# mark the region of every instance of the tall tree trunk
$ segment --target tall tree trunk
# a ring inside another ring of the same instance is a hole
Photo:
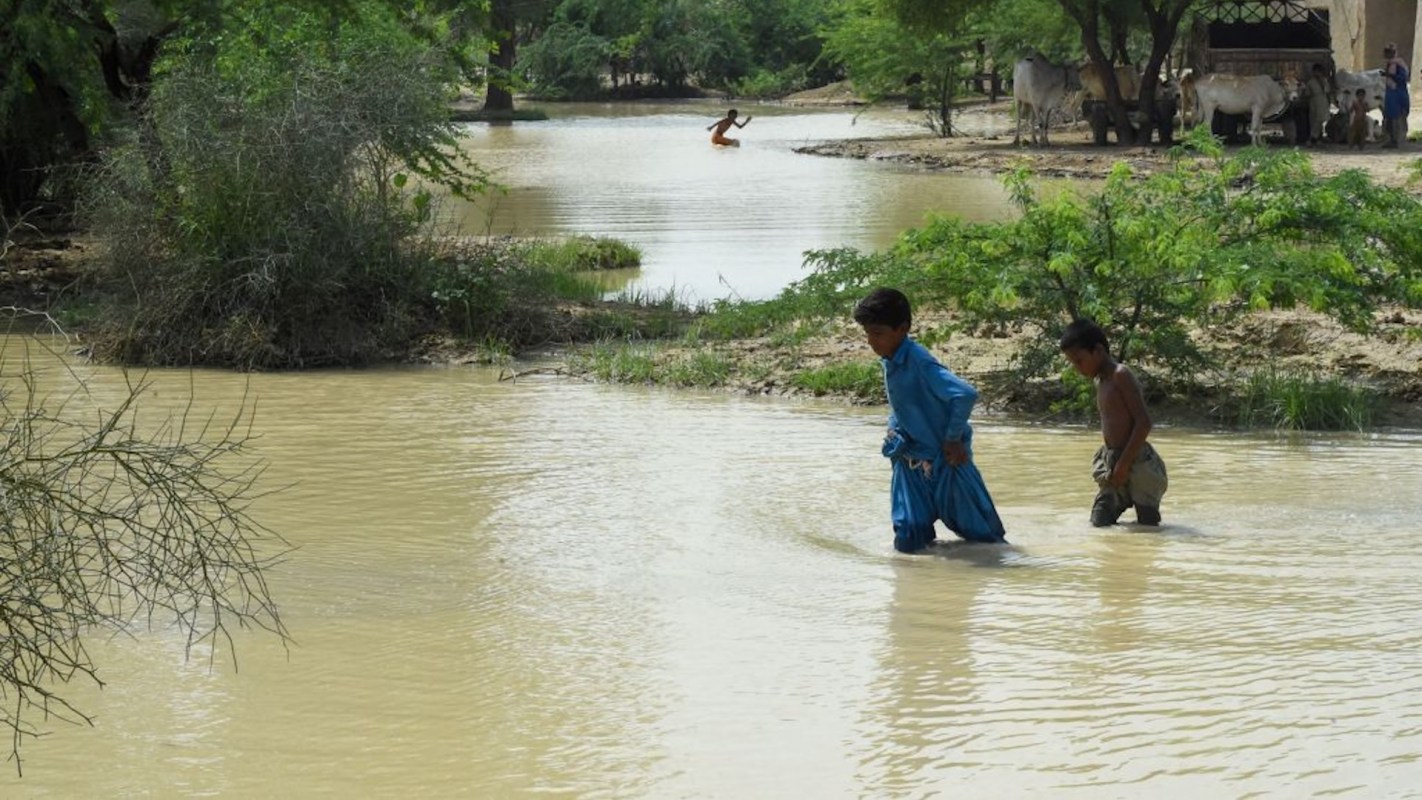
[[[515,19],[512,0],[492,0],[490,14],[491,25],[494,41],[494,47],[490,56],[490,64],[484,111],[512,112],[514,105],[510,83],[516,56]]]
[[[1117,141],[1125,146],[1136,143],[1136,131],[1122,97],[1114,66],[1100,40],[1100,30],[1101,10],[1099,0],[1087,0],[1079,6],[1068,0],[1059,0],[1065,10],[1080,24],[1083,46],[1091,62],[1100,70],[1105,86],[1107,96],[1105,101],[1117,133]]]
[[[1150,124],[1146,129],[1146,138],[1148,142],[1150,129],[1159,127],[1162,121],[1162,113],[1174,114],[1174,109],[1162,108],[1156,100],[1160,72],[1167,59],[1186,11],[1194,4],[1192,0],[1160,0],[1159,7],[1151,0],[1140,0],[1147,19],[1152,40],[1151,52],[1144,69],[1141,82],[1139,101],[1140,109],[1149,115]]]

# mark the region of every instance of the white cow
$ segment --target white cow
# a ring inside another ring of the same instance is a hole
[[[1258,145],[1262,140],[1262,125],[1264,118],[1274,116],[1282,112],[1297,99],[1300,90],[1296,80],[1289,80],[1287,87],[1266,74],[1245,76],[1218,73],[1196,78],[1192,75],[1181,79],[1182,94],[1193,94],[1197,112],[1195,124],[1211,125],[1215,110],[1231,114],[1251,114],[1250,134],[1253,144]]]
[[[1365,98],[1369,111],[1382,108],[1385,89],[1385,79],[1381,69],[1352,72],[1340,69],[1335,72],[1334,83],[1336,88],[1335,99],[1340,110],[1347,114],[1359,88],[1365,89],[1366,94]]]
[[[1062,107],[1067,91],[1081,88],[1077,68],[1072,65],[1053,65],[1041,53],[1034,53],[1016,63],[1013,73],[1013,93],[1016,106],[1017,116],[1014,144],[1021,144],[1021,125],[1025,115],[1030,114],[1032,119],[1032,143],[1048,146],[1048,129],[1052,113]]]

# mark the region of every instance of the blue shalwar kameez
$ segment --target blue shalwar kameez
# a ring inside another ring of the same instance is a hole
[[[934,521],[940,519],[959,537],[976,542],[1005,542],[1003,525],[979,471],[971,459],[972,430],[967,419],[978,396],[975,389],[937,361],[929,351],[911,338],[905,338],[891,358],[882,359],[890,412],[883,453],[892,463],[891,496],[895,549],[904,552],[919,551],[935,539]],[[949,466],[941,449],[945,441],[962,441],[970,459],[960,466]]]

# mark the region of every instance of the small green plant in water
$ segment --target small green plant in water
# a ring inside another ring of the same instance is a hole
[[[1296,430],[1365,430],[1371,422],[1375,398],[1373,391],[1333,377],[1322,377],[1309,373],[1288,372],[1270,369],[1253,373],[1241,388],[1235,417],[1238,424],[1247,427],[1268,427]]]
[[[653,348],[644,345],[599,343],[586,352],[571,359],[573,368],[603,382],[635,384],[657,384],[660,372],[653,356]]]
[[[527,257],[530,262],[556,271],[589,271],[638,268],[641,264],[642,252],[635,246],[610,237],[579,236],[559,241],[541,241],[527,245]]]

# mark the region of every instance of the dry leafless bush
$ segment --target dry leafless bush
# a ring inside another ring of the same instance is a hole
[[[64,372],[69,389],[51,392],[30,359],[0,360],[0,698],[0,725],[13,731],[12,754],[18,766],[21,741],[41,733],[34,718],[89,722],[87,715],[60,694],[66,684],[83,679],[102,685],[98,666],[85,646],[86,636],[172,628],[185,635],[189,651],[202,644],[209,660],[221,649],[231,654],[233,630],[250,627],[274,633],[285,642],[288,637],[263,574],[288,548],[282,539],[249,516],[250,504],[258,497],[262,463],[248,451],[252,405],[245,401],[233,418],[200,417],[191,406],[180,413],[151,420],[138,414],[147,383],[126,378],[126,391],[115,407],[105,409],[76,374]]]

